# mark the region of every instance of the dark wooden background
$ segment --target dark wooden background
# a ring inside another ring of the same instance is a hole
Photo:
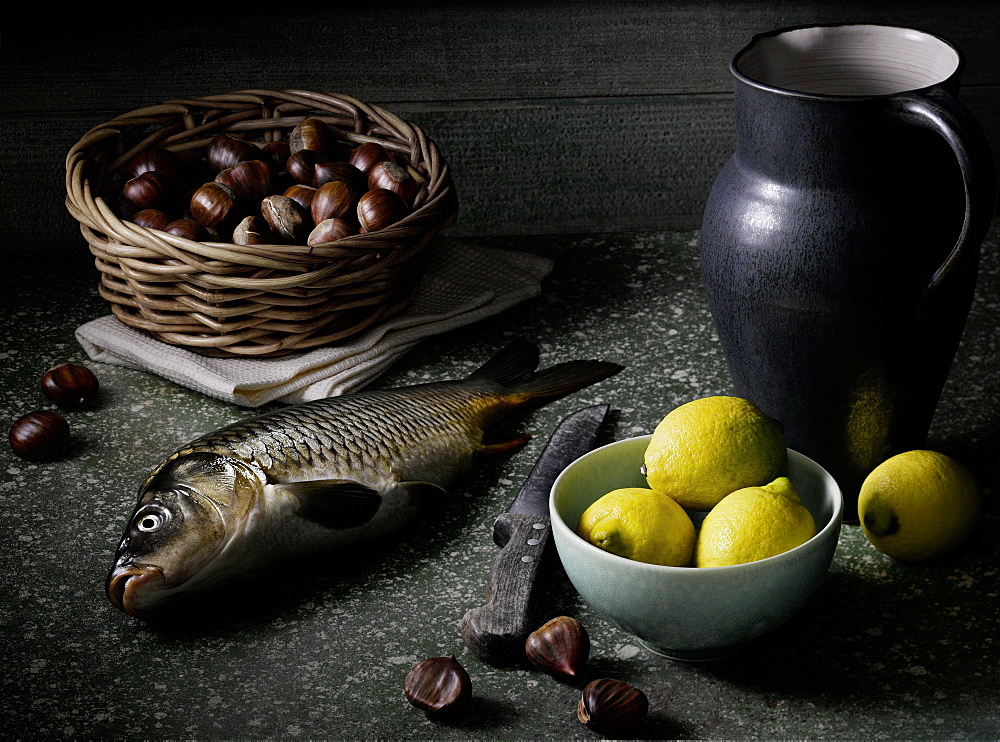
[[[438,143],[451,165],[462,208],[451,235],[536,234],[698,228],[706,192],[733,147],[729,58],[758,31],[813,22],[861,21],[907,25],[938,33],[955,42],[967,55],[962,99],[983,126],[1000,155],[999,3],[926,0],[903,2],[737,1],[657,2],[595,2],[369,3],[337,11],[306,3],[232,4],[227,8],[169,6],[159,13],[86,5],[85,10],[36,8],[28,25],[4,20],[0,38],[2,212],[6,222],[0,251],[58,251],[87,249],[63,204],[65,152],[91,127],[121,113],[168,99],[254,88],[289,88],[345,93],[383,106],[421,125]]]

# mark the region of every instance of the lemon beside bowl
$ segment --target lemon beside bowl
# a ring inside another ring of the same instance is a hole
[[[824,580],[837,547],[843,512],[842,493],[832,476],[810,458],[788,449],[788,475],[815,522],[817,533],[809,541],[791,550],[763,560],[731,566],[707,568],[658,566],[625,558],[593,546],[574,532],[583,510],[607,492],[620,488],[648,486],[640,469],[651,435],[617,441],[589,452],[568,466],[558,477],[551,490],[549,506],[555,545],[569,580],[590,607],[607,620],[632,635],[651,651],[677,659],[704,660],[721,658],[782,625],[798,611]],[[706,513],[688,511],[697,526]]]

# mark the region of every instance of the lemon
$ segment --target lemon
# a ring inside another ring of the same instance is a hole
[[[634,560],[654,564],[672,566],[691,566],[696,535],[693,524],[689,516],[679,504],[667,495],[644,488],[620,488],[605,494],[586,509],[578,522],[577,534],[592,544],[606,551]]]
[[[863,532],[879,551],[903,561],[923,561],[937,558],[956,548],[966,540],[975,524],[981,507],[981,494],[973,474],[965,465],[947,455],[928,450],[911,450],[894,456],[881,463],[867,476],[860,489],[858,509]]]
[[[815,523],[809,511],[801,504],[794,486],[787,477],[780,477],[764,486],[744,488],[731,493],[722,499],[705,517],[696,543],[695,567],[714,567],[748,563],[780,554],[804,543],[816,534]]]
[[[644,455],[644,470],[648,485],[653,489],[666,493],[684,507],[696,510],[709,510],[728,494],[744,487],[765,485],[786,472],[787,454],[782,425],[745,399],[731,396],[713,396],[693,400],[670,411],[656,427]]]

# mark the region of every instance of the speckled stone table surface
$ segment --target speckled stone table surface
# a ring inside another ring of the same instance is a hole
[[[649,432],[668,410],[695,397],[731,392],[728,374],[701,288],[695,232],[487,239],[481,242],[553,257],[557,264],[541,295],[485,322],[426,340],[374,384],[384,387],[463,376],[509,339],[519,335],[539,343],[544,365],[573,358],[599,357],[628,365],[619,376],[522,418],[516,427],[535,436],[521,451],[482,460],[448,506],[393,542],[314,560],[166,626],[143,624],[117,611],[103,595],[103,580],[140,481],[175,445],[255,411],[211,400],[152,375],[89,361],[73,337],[75,326],[108,312],[96,291],[96,272],[82,242],[77,253],[2,259],[2,415],[7,425],[29,409],[51,408],[37,387],[44,370],[65,360],[90,364],[103,383],[97,408],[67,415],[74,437],[71,453],[54,463],[28,464],[3,445],[0,460],[0,726],[12,738],[587,738],[595,736],[575,719],[579,690],[525,666],[497,669],[467,653],[459,635],[462,614],[483,602],[486,574],[497,550],[490,537],[493,521],[517,491],[554,426],[566,414],[589,403],[610,402],[615,412],[602,442]],[[1000,260],[997,222],[986,241],[975,304],[927,444],[968,462],[984,484],[987,511],[969,546],[942,564],[921,567],[896,563],[873,549],[856,526],[845,525],[829,576],[804,609],[785,626],[734,656],[710,663],[683,663],[654,655],[591,611],[557,572],[546,593],[548,613],[576,615],[588,629],[593,643],[589,674],[620,678],[646,691],[651,715],[638,736],[656,738],[995,738],[1000,735],[1000,597],[997,490],[1000,479]],[[431,722],[402,696],[403,677],[418,659],[455,653],[473,678],[473,702],[467,713],[448,723]]]

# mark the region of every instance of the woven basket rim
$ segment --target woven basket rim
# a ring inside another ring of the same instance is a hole
[[[102,279],[101,293],[120,320],[170,344],[227,355],[246,356],[282,355],[341,340],[372,325],[371,315],[383,318],[406,307],[399,294],[408,295],[426,264],[434,237],[457,218],[457,200],[448,164],[435,144],[420,127],[381,107],[341,94],[304,91],[247,89],[224,94],[174,99],[124,113],[90,129],[71,147],[66,157],[66,209],[78,222]],[[244,246],[222,241],[195,241],[138,225],[118,215],[108,202],[108,189],[118,170],[141,151],[163,146],[179,152],[203,149],[218,132],[262,142],[284,139],[300,121],[320,117],[350,146],[373,140],[406,157],[410,170],[423,181],[411,212],[398,222],[377,232],[355,235],[316,246],[277,244]],[[329,294],[337,299],[324,303],[305,296],[310,291]],[[338,302],[341,310],[330,309],[325,320],[315,312]],[[238,317],[242,311],[248,314],[239,321],[221,323],[219,316]],[[291,318],[279,326],[273,319],[274,311]],[[216,317],[208,317],[203,310],[217,304]],[[290,307],[298,303],[301,310],[297,323]],[[374,307],[365,317],[358,304]],[[356,297],[367,290],[372,295],[364,301]],[[173,303],[177,317],[164,309]]]

